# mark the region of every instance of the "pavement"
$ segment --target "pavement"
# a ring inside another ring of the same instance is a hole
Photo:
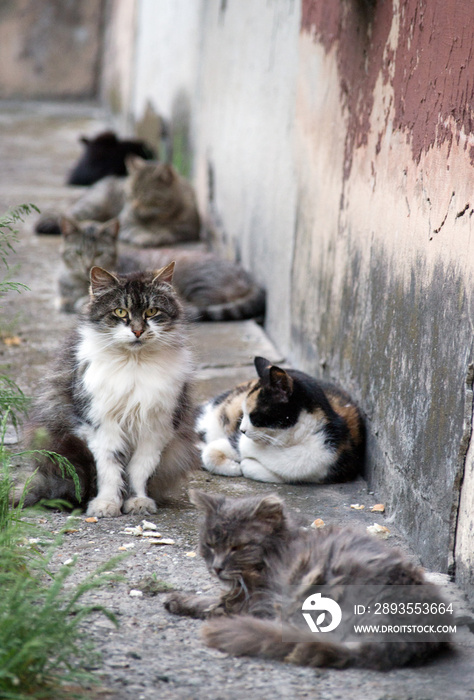
[[[217,589],[196,553],[196,511],[184,500],[173,507],[164,508],[154,519],[162,533],[176,541],[170,551],[160,553],[138,540],[121,569],[126,581],[105,594],[96,594],[116,612],[121,623],[118,631],[100,617],[91,621],[88,633],[103,653],[103,666],[97,670],[101,685],[99,691],[88,689],[88,697],[133,698],[140,700],[159,698],[234,699],[249,698],[362,698],[369,700],[474,699],[474,619],[461,592],[442,575],[433,574],[445,589],[446,599],[456,601],[460,621],[454,651],[420,668],[410,668],[381,673],[362,670],[331,671],[306,669],[253,659],[236,659],[206,648],[199,639],[199,622],[174,618],[163,610],[161,596],[130,598],[129,591],[151,572],[177,588]],[[42,212],[52,209],[64,210],[84,190],[64,185],[67,172],[80,153],[79,135],[93,135],[111,124],[105,112],[97,105],[80,103],[0,102],[0,214],[16,205],[33,202]],[[9,259],[12,279],[26,284],[30,291],[11,293],[1,301],[0,334],[0,366],[17,382],[26,394],[33,397],[58,344],[75,322],[74,316],[57,312],[55,301],[60,255],[58,238],[34,235],[35,213],[19,225],[19,238]],[[350,484],[318,486],[268,485],[244,479],[212,476],[203,471],[192,478],[189,485],[237,496],[276,492],[309,523],[319,517],[327,524],[345,524],[363,529],[375,523],[390,528],[387,546],[400,546],[412,560],[418,561],[416,553],[410,550],[390,513],[370,513],[371,507],[381,501],[361,477]],[[258,354],[283,364],[285,359],[257,322],[239,322],[195,325],[190,329],[197,367],[196,399],[203,400],[254,376],[253,357]],[[58,565],[72,555],[78,557],[77,581],[116,552],[124,543],[123,527],[139,523],[140,518],[127,517],[89,525],[81,515],[75,533],[66,538],[58,554]],[[65,522],[66,514],[53,514],[47,527],[58,528]],[[364,505],[363,510],[350,507],[354,504]]]

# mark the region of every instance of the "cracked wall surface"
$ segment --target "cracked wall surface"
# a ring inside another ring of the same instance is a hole
[[[179,91],[187,93],[193,162],[192,172],[202,212],[211,220],[215,242],[225,254],[239,258],[265,285],[268,292],[267,333],[293,364],[317,376],[339,382],[356,397],[367,417],[370,436],[366,478],[387,508],[387,517],[402,527],[428,567],[456,570],[460,582],[472,587],[470,576],[474,546],[474,474],[472,453],[469,369],[472,362],[473,296],[474,135],[472,130],[474,7],[469,0],[339,0],[277,0],[267,3],[209,0],[163,0],[159,23],[151,2],[139,2],[132,113],[138,123],[148,103],[161,115],[173,120],[172,102]]]
[[[293,279],[293,358],[304,367],[323,367],[323,374],[352,388],[367,414],[370,438],[369,483],[390,503],[390,517],[402,525],[428,565],[443,570],[458,564],[458,577],[470,585],[466,575],[474,546],[471,510],[466,504],[457,515],[461,483],[464,502],[474,486],[470,472],[465,471],[461,445],[465,432],[464,409],[468,396],[466,376],[472,357],[473,316],[472,195],[474,180],[471,125],[474,72],[470,60],[474,39],[465,29],[474,22],[474,7],[468,2],[453,3],[401,1],[369,3],[349,0],[328,5],[317,0],[303,1],[296,127],[300,209],[308,212],[297,232],[293,267],[303,273]],[[325,98],[314,100],[324,74]],[[340,125],[340,131],[324,128],[329,123]],[[310,288],[304,281],[312,276],[316,283]]]

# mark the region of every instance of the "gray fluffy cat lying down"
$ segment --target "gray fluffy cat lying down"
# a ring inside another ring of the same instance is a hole
[[[105,177],[90,187],[68,211],[67,215],[79,221],[91,220],[105,222],[117,216],[121,221],[120,239],[133,245],[143,247],[167,246],[188,241],[195,241],[199,239],[200,221],[195,194],[191,183],[177,173],[171,164],[147,161],[137,156],[128,156],[125,161],[129,175],[125,178],[114,176]],[[59,223],[60,215],[53,213],[42,215],[35,227],[36,233],[60,234]]]
[[[59,294],[58,305],[60,310],[68,312],[79,311],[88,299],[90,269],[95,265],[121,274],[164,267],[172,261],[176,262],[173,284],[184,303],[187,320],[210,321],[238,320],[255,317],[263,317],[265,309],[265,292],[240,265],[220,258],[214,254],[201,250],[173,248],[139,249],[131,248],[120,254],[117,239],[119,232],[119,222],[115,219],[105,223],[90,221],[78,222],[63,216],[61,220],[63,269],[59,279]]]
[[[449,645],[449,637],[430,631],[421,639],[404,637],[396,641],[365,636],[355,641],[347,631],[355,623],[363,624],[363,619],[355,614],[353,605],[346,605],[354,588],[375,591],[370,601],[374,609],[385,600],[389,590],[419,608],[417,613],[403,616],[400,602],[394,615],[408,624],[434,626],[446,624],[445,605],[436,586],[426,581],[422,570],[406,558],[400,550],[388,546],[374,537],[350,527],[331,527],[315,530],[299,526],[280,498],[274,494],[236,499],[192,490],[189,497],[201,513],[200,550],[210,572],[221,581],[225,589],[219,597],[177,592],[171,593],[164,605],[171,613],[208,620],[201,631],[207,645],[237,656],[254,656],[312,667],[322,666],[341,668],[352,666],[383,670],[425,662]],[[324,587],[324,595],[344,610],[343,634],[328,630],[325,634],[311,635],[301,613],[315,586]],[[383,612],[376,621],[382,624],[394,613]]]

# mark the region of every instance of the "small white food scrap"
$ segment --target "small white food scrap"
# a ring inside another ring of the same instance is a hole
[[[148,538],[148,540],[147,540],[150,544],[163,545],[174,545],[175,543],[176,542],[172,539],[162,538]]]
[[[376,536],[383,539],[386,539],[391,536],[390,530],[385,526],[377,524],[379,523],[374,523],[374,525],[367,527],[367,532],[372,535]]]
[[[129,593],[129,596],[132,597],[137,597],[135,598],[143,597],[143,592],[140,590],[135,589],[131,589]]]
[[[142,527],[139,525],[135,527],[131,526],[129,527],[125,527],[123,531],[122,530],[120,534],[125,534],[135,536],[141,536],[143,531],[142,532]]]
[[[118,548],[119,550],[124,551],[124,550],[126,551],[135,547],[135,544],[133,543],[126,543],[124,544]]]
[[[352,504],[351,503],[350,508],[357,510],[362,510],[366,507],[364,505],[358,504]]]
[[[155,531],[157,530],[157,526],[156,524],[149,521],[143,520],[141,524],[143,530],[146,531]]]

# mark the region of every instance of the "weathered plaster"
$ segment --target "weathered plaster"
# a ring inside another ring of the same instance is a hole
[[[193,176],[202,213],[212,216],[217,237],[225,254],[238,257],[265,284],[268,294],[267,332],[290,361],[310,373],[335,380],[352,392],[367,415],[369,430],[368,480],[386,506],[387,518],[402,526],[428,566],[445,570],[452,565],[455,548],[459,580],[470,584],[474,530],[472,511],[474,478],[468,446],[471,424],[466,377],[472,358],[474,269],[472,223],[474,215],[471,116],[473,73],[470,58],[473,44],[474,6],[469,0],[276,0],[260,3],[235,0],[161,0],[140,0],[132,106],[135,122],[142,123],[144,112],[173,122],[177,97],[184,96],[194,163]],[[457,513],[462,482],[461,510]]]
[[[211,194],[213,214],[219,216],[227,254],[238,257],[262,282],[269,290],[279,289],[277,294],[269,293],[267,304],[267,330],[284,353],[289,351],[289,329],[291,316],[290,275],[296,214],[296,188],[292,148],[300,5],[296,0],[286,0],[275,3],[239,2],[232,0],[223,5],[219,2],[204,2],[202,50],[196,108],[195,182],[202,211],[208,215]]]
[[[83,0],[79,2],[63,2],[59,0],[12,0],[0,3],[0,98],[17,98],[46,97],[91,98],[97,95],[100,58],[100,45],[104,3],[100,0]]]
[[[124,3],[119,0],[107,0],[106,11],[101,78],[101,97],[120,121],[121,133],[131,130],[132,125],[131,114],[131,104],[133,93],[136,20],[136,12],[137,4],[136,0],[128,0]]]
[[[453,116],[444,119],[443,138],[420,141],[412,124],[400,121],[400,106],[404,100],[397,77],[405,60],[412,65],[399,34],[405,30],[410,3],[393,4],[394,18],[387,32],[387,2],[367,10],[375,14],[368,35],[366,73],[348,72],[339,41],[356,44],[348,13],[350,3],[343,3],[346,12],[326,28],[328,41],[318,41],[318,32],[303,30],[300,41],[300,53],[297,130],[299,167],[301,208],[308,213],[309,196],[314,206],[297,230],[294,269],[304,273],[293,278],[293,357],[302,367],[316,369],[352,388],[367,414],[370,428],[370,456],[367,473],[371,484],[386,499],[389,514],[406,530],[428,565],[446,569],[451,560],[456,521],[459,481],[463,466],[459,458],[463,429],[466,371],[472,355],[472,207],[473,169],[470,162],[471,134],[465,134],[465,122]],[[325,102],[317,109],[311,99],[321,81],[327,86]],[[386,45],[382,52],[379,44],[372,50],[370,37],[380,40],[382,24]],[[344,86],[352,80],[355,97],[348,101]],[[377,75],[371,69],[373,54],[381,58]],[[329,167],[320,159],[325,150],[333,155]],[[312,273],[316,283],[311,289],[302,281]],[[341,129],[327,129],[327,123],[341,124]],[[320,132],[326,135],[324,146],[317,140]],[[430,122],[433,107],[426,110],[425,119]],[[426,47],[421,61],[430,62]]]

